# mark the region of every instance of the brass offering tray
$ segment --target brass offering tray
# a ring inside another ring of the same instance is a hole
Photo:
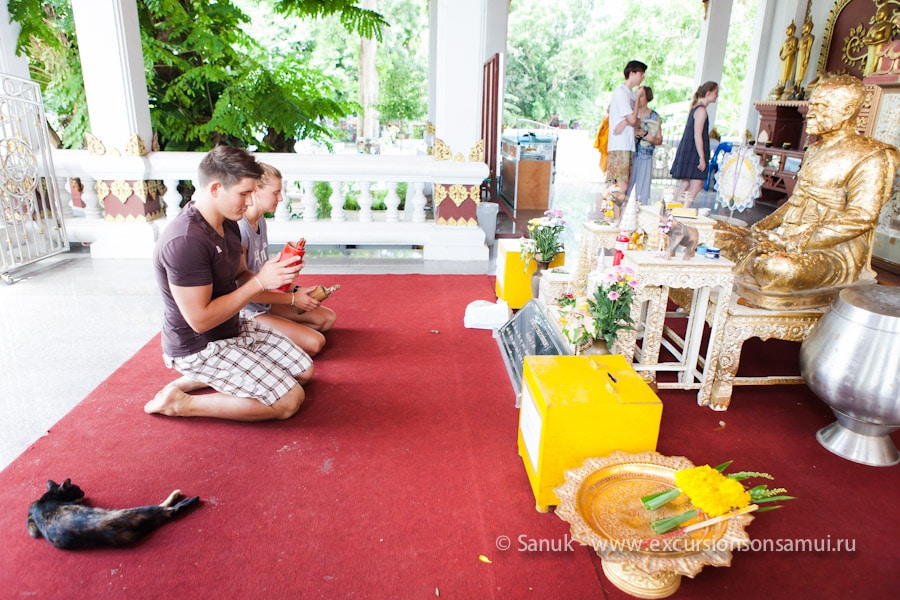
[[[644,598],[661,598],[672,594],[678,588],[682,574],[693,578],[705,565],[730,566],[733,550],[749,543],[745,528],[754,518],[745,514],[688,533],[657,535],[650,526],[651,521],[675,515],[694,508],[684,496],[654,511],[645,510],[641,502],[641,497],[675,488],[674,475],[677,470],[694,466],[686,457],[667,457],[655,452],[635,454],[616,452],[606,457],[587,459],[582,467],[565,472],[566,482],[554,490],[560,501],[555,513],[571,525],[572,539],[593,547],[601,558],[604,572],[613,584],[629,594]]]

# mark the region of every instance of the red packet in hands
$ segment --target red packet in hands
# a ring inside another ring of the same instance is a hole
[[[291,242],[287,242],[277,258],[278,262],[289,258],[298,256],[302,259],[305,254],[305,246],[306,242],[305,238],[302,238],[295,243]],[[295,281],[277,288],[277,291],[284,292],[290,291],[296,284],[296,279]]]

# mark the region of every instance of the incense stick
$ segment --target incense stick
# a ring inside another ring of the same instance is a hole
[[[677,529],[659,536],[642,541],[641,546],[646,547],[655,541],[698,530],[734,517],[752,512],[760,508],[755,503],[741,509],[726,514],[711,518],[701,522]]]

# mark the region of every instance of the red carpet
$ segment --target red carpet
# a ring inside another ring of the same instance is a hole
[[[327,302],[340,315],[300,413],[287,422],[250,424],[151,417],[142,413],[142,404],[175,375],[161,364],[158,338],[150,342],[0,475],[0,597],[369,598],[627,598],[603,577],[596,554],[583,546],[557,552],[518,552],[521,540],[546,539],[564,546],[569,526],[551,513],[538,514],[516,446],[517,413],[512,388],[491,332],[463,328],[463,309],[474,299],[494,300],[493,278],[485,276],[353,276],[333,277],[344,287]],[[900,529],[898,469],[860,466],[827,453],[815,440],[815,431],[833,420],[827,407],[803,386],[737,388],[730,411],[718,413],[696,406],[694,393],[663,391],[664,409],[659,451],[713,464],[732,458],[736,469],[766,470],[798,497],[780,510],[759,516],[749,528],[753,540],[850,540],[855,551],[737,552],[731,568],[706,568],[693,580],[685,578],[675,598],[749,597],[889,598],[900,582],[894,538]],[[82,487],[93,505],[115,508],[160,502],[174,487],[201,498],[204,504],[128,549],[65,552],[28,536],[25,523],[28,505],[43,492],[46,479],[69,478]],[[797,344],[746,343],[745,365],[779,356],[796,361]],[[509,536],[513,550],[495,548],[498,536]]]

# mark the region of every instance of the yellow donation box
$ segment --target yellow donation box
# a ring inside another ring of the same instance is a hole
[[[522,239],[498,239],[497,244],[497,274],[495,288],[496,294],[499,299],[506,301],[510,308],[515,309],[522,308],[533,296],[531,285],[532,276],[538,267],[534,259],[530,259],[527,269],[521,257],[521,245]],[[565,253],[561,252],[549,263],[551,268],[560,267],[565,264]]]
[[[545,512],[559,501],[553,490],[565,482],[564,471],[581,466],[586,458],[605,456],[616,450],[634,453],[656,449],[663,403],[621,354],[597,356],[528,356],[524,358],[522,396],[519,420],[518,446],[536,501],[537,510]]]

